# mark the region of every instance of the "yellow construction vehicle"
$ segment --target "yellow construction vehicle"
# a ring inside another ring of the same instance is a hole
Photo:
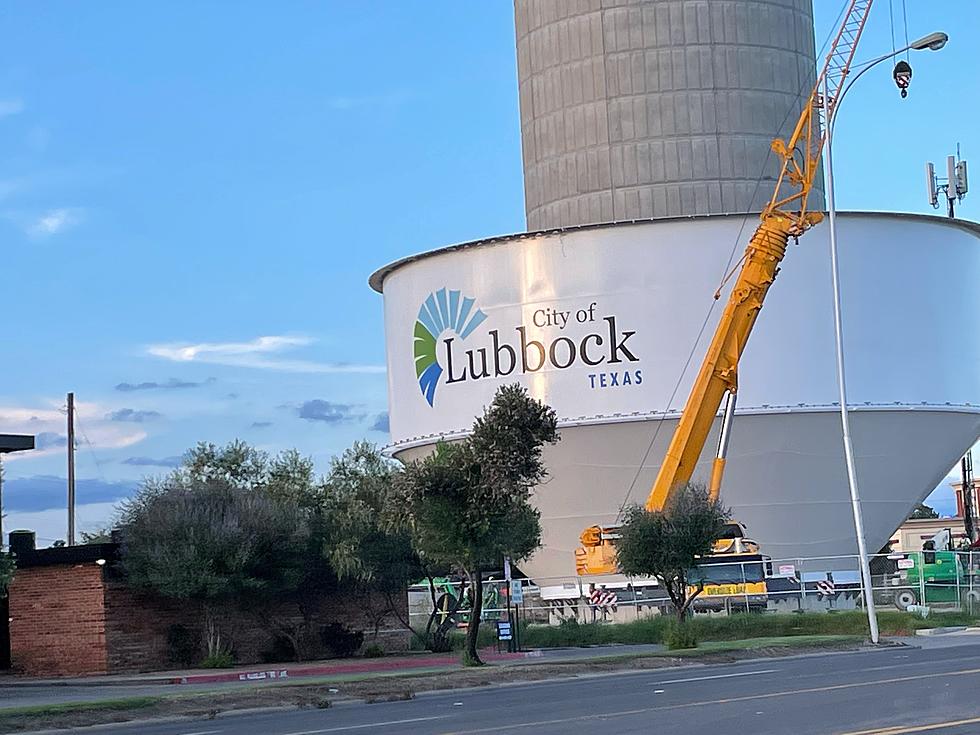
[[[719,441],[710,476],[709,491],[711,499],[717,498],[721,484],[736,401],[738,364],[768,291],[777,274],[790,237],[797,238],[823,219],[822,211],[811,211],[809,201],[820,161],[828,123],[833,114],[873,0],[852,0],[832,45],[823,68],[788,140],[774,139],[770,147],[780,162],[780,171],[771,199],[760,215],[761,220],[744,253],[739,272],[645,505],[649,511],[661,511],[677,489],[685,485],[691,478],[723,399],[725,404]],[[617,526],[591,526],[581,534],[582,547],[575,551],[577,574],[584,575],[617,573],[615,543],[619,536]],[[758,544],[745,538],[739,523],[715,544],[714,555],[759,554]]]

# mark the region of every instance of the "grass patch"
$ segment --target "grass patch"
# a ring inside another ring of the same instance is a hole
[[[0,709],[0,725],[7,717],[38,716],[47,716],[82,712],[99,711],[116,712],[143,709],[154,706],[164,701],[166,697],[148,696],[124,698],[112,700],[101,700],[89,702],[70,702],[54,704],[25,706]]]
[[[671,656],[684,655],[718,653],[737,651],[747,651],[767,648],[782,647],[804,648],[809,647],[821,647],[829,645],[861,642],[863,636],[839,635],[800,635],[802,636],[763,637],[733,641],[712,641],[701,643],[696,651],[670,651]]]
[[[727,616],[697,616],[685,624],[698,641],[730,641],[747,639],[810,636],[869,636],[865,612],[857,610],[834,613],[820,613],[777,615],[755,614],[734,614]],[[581,623],[570,619],[557,626],[534,625],[522,630],[522,645],[532,648],[575,647],[609,644],[664,644],[674,620],[668,616],[651,616],[626,623]],[[959,625],[977,625],[979,618],[963,613],[935,613],[926,619],[900,611],[881,611],[878,616],[881,633],[888,636],[910,635],[919,629]]]

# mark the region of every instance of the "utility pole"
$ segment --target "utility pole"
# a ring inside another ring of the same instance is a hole
[[[72,547],[75,543],[75,444],[74,421],[74,393],[70,391],[67,395],[67,449],[68,471],[68,516],[67,545]]]
[[[0,455],[0,550],[1,552],[4,546],[3,525],[3,504],[2,500],[3,478],[2,455]]]
[[[962,484],[961,488],[964,512],[965,531],[971,545],[976,539],[976,529],[974,521],[974,505],[973,501],[974,491],[973,466],[972,459],[972,451],[968,450],[961,460],[961,466]]]

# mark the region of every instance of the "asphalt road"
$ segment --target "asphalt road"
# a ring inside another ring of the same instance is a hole
[[[137,674],[125,683],[100,682],[96,676],[76,685],[68,681],[59,681],[48,684],[36,683],[29,686],[0,678],[0,713],[5,708],[87,702],[143,696],[167,696],[238,690],[248,686],[263,687],[296,684],[330,683],[343,680],[343,677],[329,676],[299,677],[281,681],[262,681],[249,684],[236,681],[220,683],[191,684],[153,683],[139,684],[134,682],[144,675]],[[656,644],[618,644],[585,648],[547,649],[537,652],[541,655],[531,659],[516,659],[496,662],[500,666],[587,660],[595,657],[648,654],[664,650],[664,646]],[[150,679],[158,675],[146,674]]]
[[[315,735],[368,732],[390,735],[565,734],[575,732],[658,735],[750,732],[754,735],[901,735],[916,733],[959,735],[980,733],[980,644],[930,649],[892,648],[871,652],[847,653],[611,675],[418,696],[415,700],[368,705],[350,704],[329,709],[231,715],[209,720],[86,728],[84,732],[142,735]]]

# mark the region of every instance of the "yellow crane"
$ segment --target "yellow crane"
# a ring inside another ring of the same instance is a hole
[[[723,400],[727,397],[717,451],[713,462],[709,486],[710,497],[716,498],[720,490],[737,393],[738,364],[766,296],[778,272],[790,237],[797,238],[823,219],[822,211],[812,211],[809,204],[826,136],[825,110],[832,116],[865,25],[873,0],[851,0],[819,76],[788,140],[775,139],[770,146],[781,166],[774,190],[742,258],[740,270],[645,505],[649,511],[662,511],[674,492],[690,480]],[[576,551],[576,567],[579,575],[616,573],[615,542],[618,536],[616,527],[591,526],[581,534],[582,547]],[[758,552],[757,545],[732,539],[716,544],[716,553],[725,550]]]

